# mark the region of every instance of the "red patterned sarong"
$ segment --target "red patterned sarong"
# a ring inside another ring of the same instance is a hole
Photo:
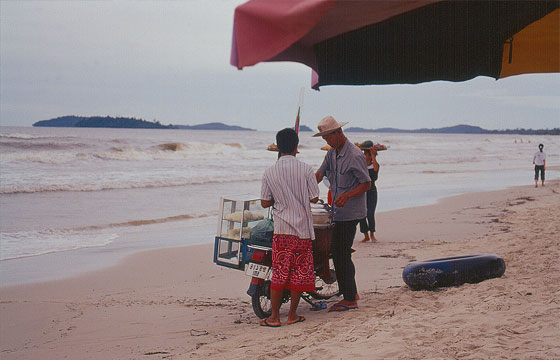
[[[273,273],[271,281],[271,289],[280,291],[285,289],[297,291],[315,291],[315,277],[313,265],[312,240],[308,239],[300,239],[297,235],[274,234],[272,244],[272,259]]]

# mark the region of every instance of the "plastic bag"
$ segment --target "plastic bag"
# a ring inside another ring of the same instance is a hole
[[[272,247],[272,240],[274,232],[274,224],[272,219],[266,219],[258,223],[251,229],[249,241],[250,244]]]

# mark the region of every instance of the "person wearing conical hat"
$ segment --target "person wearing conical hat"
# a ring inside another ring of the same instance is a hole
[[[375,182],[378,178],[379,164],[376,159],[377,155],[377,151],[374,147],[372,140],[367,140],[360,144],[360,148],[364,153],[368,170],[371,180],[371,188],[366,192],[367,216],[363,219],[361,219],[359,224],[361,233],[364,234],[364,239],[360,242],[365,242],[369,241],[376,242],[377,240],[374,235],[376,230],[375,225],[375,211],[377,203],[377,190]]]

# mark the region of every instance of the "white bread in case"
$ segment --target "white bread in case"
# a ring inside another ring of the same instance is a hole
[[[233,229],[229,229],[227,233],[221,235],[221,237],[232,239],[240,240],[240,236],[239,235],[240,231],[238,227]],[[250,234],[250,232],[252,228],[248,226],[249,227],[243,227],[241,236],[244,238],[249,238]]]
[[[241,222],[242,218],[242,213],[243,215],[243,220],[245,221],[249,221],[260,220],[264,218],[264,215],[260,214],[254,213],[248,210],[244,210],[243,212],[240,211],[229,214],[225,216],[224,217],[225,220],[236,222]]]

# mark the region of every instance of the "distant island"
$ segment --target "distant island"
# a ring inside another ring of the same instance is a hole
[[[125,117],[98,116],[86,117],[72,115],[59,117],[48,120],[37,121],[32,125],[35,127],[75,127],[98,128],[127,128],[160,129],[197,130],[227,130],[255,131],[257,130],[234,125],[227,125],[222,123],[216,122],[194,125],[163,125],[158,121],[148,121],[140,119]],[[348,132],[400,133],[423,133],[446,134],[510,134],[533,135],[560,135],[560,128],[546,129],[518,129],[496,130],[488,130],[477,126],[463,125],[457,125],[455,126],[429,129],[425,128],[410,130],[406,130],[394,128],[389,128],[367,129],[359,127],[351,127],[344,130]],[[300,125],[300,131],[309,132],[315,131],[305,125]]]
[[[252,131],[256,131],[256,130],[233,125],[227,125],[222,123],[216,122],[212,122],[214,123],[210,123],[195,125],[170,125],[173,129],[196,130],[235,130]]]
[[[217,122],[195,125],[191,126],[187,125],[163,125],[158,121],[148,121],[140,119],[124,117],[113,117],[109,116],[103,117],[97,116],[87,117],[75,116],[64,116],[36,122],[31,126],[38,127],[75,127],[98,128],[130,128],[153,129],[209,130],[236,130],[255,131],[255,130],[238,126],[232,126]]]
[[[446,134],[511,134],[534,135],[560,135],[560,128],[546,129],[518,129],[496,130],[488,130],[477,126],[463,125],[457,125],[455,126],[429,129],[424,128],[413,130],[406,130],[391,128],[366,129],[358,127],[351,127],[345,130],[347,132],[366,132],[389,133],[423,133]]]
[[[104,117],[96,116],[91,117],[71,116],[63,116],[48,120],[44,120],[36,122],[31,126],[38,127],[76,127],[99,128],[129,128],[168,129],[172,128],[171,125],[167,126],[161,124],[157,121],[152,122],[140,119],[123,117],[112,117],[108,116]]]

